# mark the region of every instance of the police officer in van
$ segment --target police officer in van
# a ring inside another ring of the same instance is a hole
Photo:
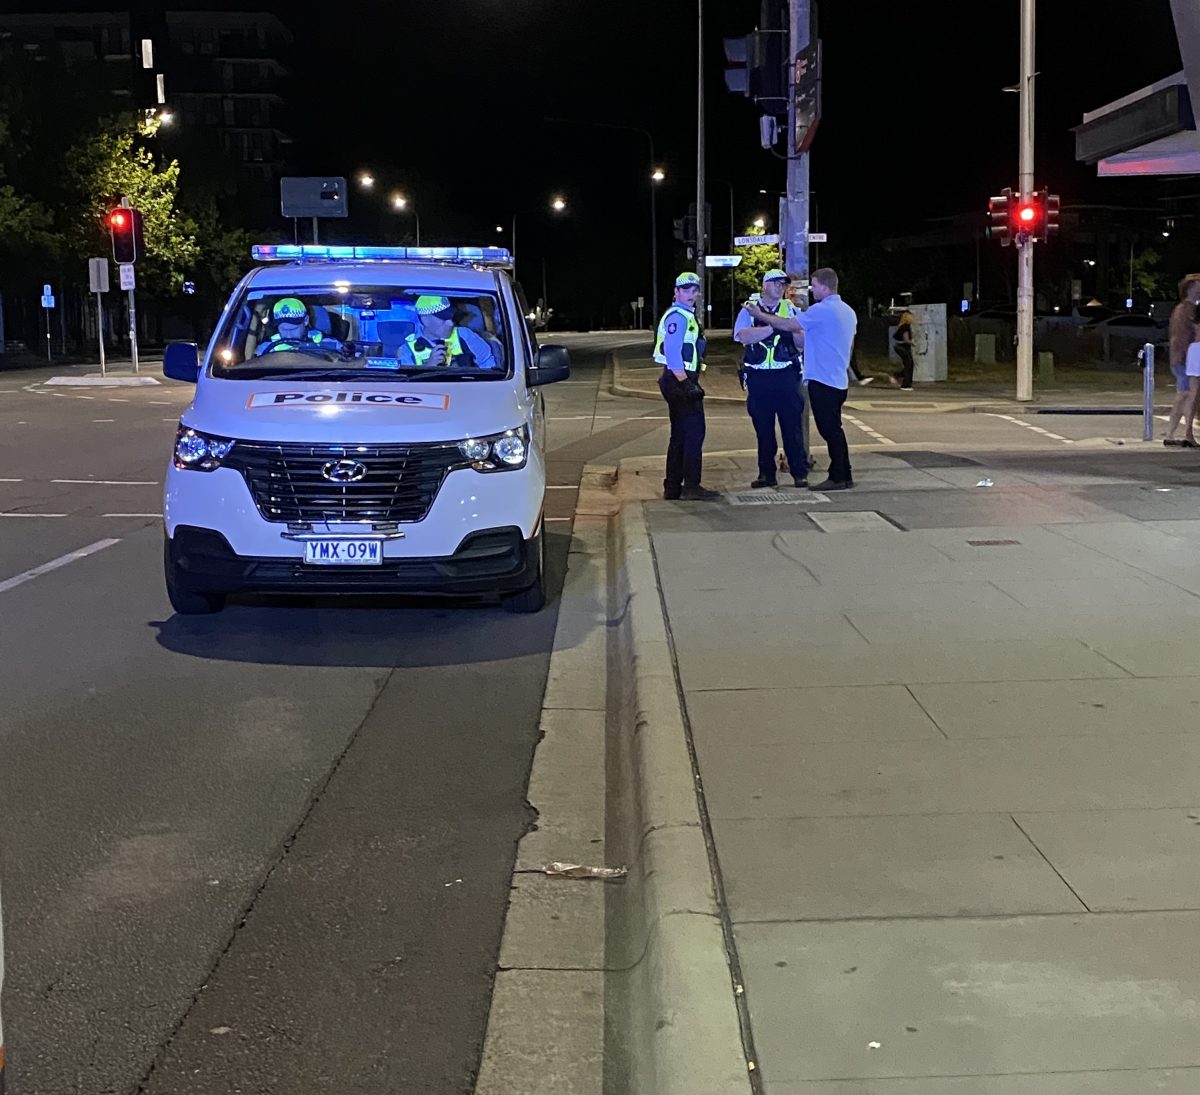
[[[735,322],[733,339],[744,347],[742,368],[738,375],[748,392],[747,409],[756,433],[759,475],[751,484],[752,488],[776,488],[777,418],[783,447],[796,488],[806,487],[808,465],[802,430],[804,400],[800,383],[800,354],[793,335],[757,321],[747,307],[743,307]],[[784,296],[789,278],[783,270],[771,269],[764,274],[761,294],[756,294],[747,302],[772,315],[794,317],[798,310]]]
[[[703,340],[700,326],[695,314],[695,303],[701,286],[697,273],[683,272],[676,279],[673,301],[659,322],[653,354],[654,360],[664,367],[659,380],[659,387],[668,408],[670,423],[670,438],[667,451],[663,493],[664,499],[711,500],[719,497],[718,492],[705,489],[701,484],[703,443],[706,430],[703,402],[704,393],[698,382],[703,368]]]

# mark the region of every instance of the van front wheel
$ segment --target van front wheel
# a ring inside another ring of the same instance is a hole
[[[536,559],[536,576],[533,584],[520,592],[502,597],[501,603],[506,612],[524,614],[536,613],[545,606],[545,533],[543,520],[535,539],[535,545],[532,549]]]
[[[205,615],[220,612],[225,606],[226,598],[224,594],[195,591],[181,587],[178,580],[177,567],[170,557],[169,541],[165,543],[164,560],[165,582],[169,601],[175,612],[181,615]]]

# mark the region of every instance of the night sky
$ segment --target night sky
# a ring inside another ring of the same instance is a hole
[[[517,215],[519,273],[532,298],[539,296],[543,257],[553,303],[613,319],[617,302],[649,294],[649,149],[640,133],[547,122],[549,116],[646,128],[669,178],[658,193],[661,292],[682,258],[670,230],[694,195],[696,107],[696,0],[492,0],[360,2],[313,6],[262,0],[255,4],[207,0],[192,7],[252,7],[276,12],[296,35],[288,115],[296,172],[353,175],[365,167],[381,179],[374,197],[353,194],[351,220],[330,226],[330,236],[371,240],[412,223],[387,212],[387,191],[402,188],[420,210],[423,243],[506,242],[513,215]],[[821,260],[836,262],[840,251],[921,229],[926,219],[985,208],[988,195],[1017,181],[1017,96],[1000,90],[1018,78],[1018,0],[963,3],[914,0],[904,4],[815,0],[825,59],[824,114],[811,161],[820,228],[831,236]],[[1074,134],[1082,114],[1180,69],[1168,0],[1094,0],[1087,4],[1041,0],[1038,23],[1037,179],[1062,195],[1063,202],[1153,203],[1161,180],[1097,180],[1093,169],[1074,163]],[[705,60],[709,193],[714,209],[714,251],[726,249],[731,182],[739,233],[758,213],[776,221],[777,198],[758,191],[784,189],[785,164],[758,146],[757,112],[751,102],[724,90],[722,37],[750,33],[758,18],[759,0],[707,0]],[[569,202],[565,215],[552,216],[548,201],[559,193]]]

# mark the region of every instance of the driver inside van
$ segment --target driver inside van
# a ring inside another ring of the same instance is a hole
[[[320,346],[325,339],[321,331],[310,329],[310,316],[304,303],[296,297],[286,297],[277,301],[272,308],[271,317],[276,332],[258,346],[255,356],[276,352],[288,352],[307,345]]]
[[[398,358],[401,364],[417,366],[491,369],[499,367],[494,350],[480,335],[466,327],[454,325],[454,309],[447,297],[434,295],[422,295],[417,298],[415,306],[419,322],[416,330],[407,336],[399,347]]]

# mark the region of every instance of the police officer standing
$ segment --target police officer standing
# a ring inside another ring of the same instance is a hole
[[[667,451],[663,495],[664,499],[711,500],[720,495],[701,486],[702,450],[706,429],[703,405],[704,393],[697,380],[702,369],[703,340],[694,309],[700,286],[698,274],[684,271],[676,280],[673,302],[659,322],[653,358],[664,367],[658,385],[668,408],[670,423],[670,438]]]
[[[775,423],[778,418],[782,444],[796,488],[807,487],[807,459],[802,432],[803,398],[800,381],[800,355],[793,335],[756,321],[747,307],[743,307],[735,321],[734,340],[744,346],[742,370],[738,374],[748,391],[747,408],[757,436],[759,475],[750,485],[754,488],[777,487],[776,460],[778,448]],[[761,294],[747,302],[772,315],[794,318],[798,310],[783,296],[789,280],[785,271],[773,269],[764,274]]]

